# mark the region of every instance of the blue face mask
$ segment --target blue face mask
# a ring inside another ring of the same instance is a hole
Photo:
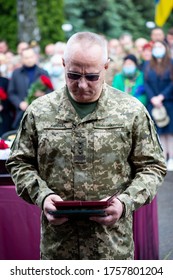
[[[59,77],[61,75],[62,71],[62,67],[60,66],[53,66],[52,69],[52,76],[57,77]]]
[[[166,52],[164,48],[156,47],[155,46],[152,50],[152,55],[156,58],[163,58],[164,57]]]
[[[133,77],[135,75],[136,71],[136,69],[137,69],[135,65],[130,65],[132,66],[124,66],[122,70],[123,70],[124,75],[128,77]]]

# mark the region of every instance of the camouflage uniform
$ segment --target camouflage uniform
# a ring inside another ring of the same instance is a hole
[[[46,259],[129,259],[133,259],[134,243],[133,245],[132,215],[133,211],[143,205],[150,202],[156,194],[158,186],[162,183],[166,172],[166,168],[162,150],[158,141],[153,123],[144,106],[136,99],[105,84],[96,111],[82,119],[76,113],[67,96],[67,88],[51,93],[36,100],[29,106],[25,113],[16,138],[13,144],[11,154],[7,162],[7,167],[11,174],[17,189],[17,194],[27,201],[36,204],[41,207],[45,196],[51,193],[56,193],[65,200],[89,200],[102,199],[111,195],[118,189],[120,193],[119,198],[125,205],[125,212],[123,217],[112,226],[104,226],[88,220],[71,220],[59,226],[50,225],[42,212],[41,243],[41,258]]]

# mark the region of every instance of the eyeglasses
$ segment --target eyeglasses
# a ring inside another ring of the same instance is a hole
[[[67,72],[67,77],[72,80],[76,80],[76,81],[82,78],[83,77],[88,81],[97,81],[99,79],[100,75],[100,73],[96,74],[92,73],[94,74],[88,74],[90,73],[86,74],[82,74],[73,72]]]

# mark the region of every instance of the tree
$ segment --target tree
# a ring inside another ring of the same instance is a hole
[[[1,13],[0,20],[0,27],[1,25],[0,32],[0,38],[6,40],[11,50],[14,51],[16,50],[17,40],[17,15],[16,2],[13,0],[9,0],[3,1],[5,0],[0,0]]]
[[[123,32],[127,32],[133,33],[134,37],[142,36],[141,32],[142,33],[146,33],[145,19],[141,15],[142,9],[140,12],[141,3],[140,5],[140,1],[137,7],[132,0],[121,0],[117,1],[113,0],[102,1],[98,0],[93,1],[91,0],[83,1],[85,0],[76,0],[75,2],[72,0],[65,0],[65,15],[69,22],[73,25],[73,29],[71,33],[84,30],[94,31],[98,33],[104,34],[108,38],[114,37],[118,38]],[[148,6],[148,10],[151,8]]]
[[[155,7],[154,1],[148,0],[143,1],[139,0],[109,0],[105,1],[95,0],[64,0],[65,15],[67,22],[71,23],[74,29],[68,34],[69,36],[76,32],[85,30],[92,31],[103,34],[108,38],[119,38],[124,32],[128,32],[132,34],[134,39],[141,37],[150,38],[150,34],[151,30],[146,26],[146,21],[154,21]],[[165,30],[167,25],[169,25],[168,21],[163,28]]]
[[[40,41],[40,45],[42,49],[49,43],[55,43],[58,41],[64,41],[65,39],[65,35],[63,30],[62,29],[62,25],[64,22],[64,0],[48,0],[50,1],[37,0],[37,13],[38,23],[40,31],[41,40]]]
[[[24,41],[29,43],[32,40],[40,41],[39,27],[38,29],[37,18],[36,14],[37,12],[37,1],[35,0],[30,0],[26,1],[22,0],[17,0],[17,8],[18,28],[18,40],[20,41]]]
[[[65,0],[64,3],[65,16],[68,22],[72,24],[73,28],[71,32],[69,32],[69,37],[73,33],[86,30],[95,32],[103,34],[109,37],[115,35],[115,30],[121,29],[121,21],[116,9],[116,6],[112,0],[103,1],[97,0],[94,1],[90,0],[84,1],[86,0]]]

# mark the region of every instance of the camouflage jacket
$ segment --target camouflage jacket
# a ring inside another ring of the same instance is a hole
[[[42,203],[45,197],[51,193],[56,193],[65,200],[89,200],[102,199],[109,196],[119,189],[119,199],[125,204],[125,215],[112,226],[107,227],[88,220],[80,220],[70,221],[60,226],[50,225],[42,212],[41,251],[42,259],[133,259],[133,244],[132,215],[134,210],[145,204],[150,203],[156,194],[158,186],[162,184],[166,171],[165,162],[153,123],[145,107],[136,99],[105,84],[96,110],[81,120],[76,113],[67,96],[67,88],[51,93],[36,100],[29,106],[24,115],[17,135],[11,149],[11,153],[6,165],[16,185],[18,195],[27,201],[42,207]]]

